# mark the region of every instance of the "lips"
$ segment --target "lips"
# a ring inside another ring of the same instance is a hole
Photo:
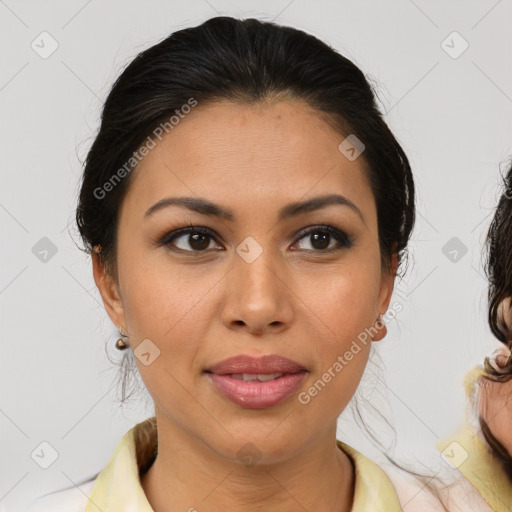
[[[231,378],[247,381],[253,381],[257,380],[261,382],[266,382],[280,377],[284,375],[283,373],[272,373],[268,374],[262,373],[258,374],[246,373],[241,374],[230,374]]]
[[[230,358],[220,362],[206,370],[207,372],[219,375],[234,375],[247,374],[266,375],[275,373],[286,374],[306,371],[305,367],[294,361],[277,355],[269,355],[256,358],[246,355],[241,355]]]
[[[270,355],[257,358],[243,355],[227,359],[213,366],[205,371],[215,389],[220,392],[223,396],[242,408],[261,409],[275,406],[293,395],[303,381],[308,372],[305,367],[289,359],[275,355]]]

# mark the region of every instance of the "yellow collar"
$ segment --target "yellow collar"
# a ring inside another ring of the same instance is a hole
[[[437,449],[442,452],[444,456],[454,461],[453,464],[478,491],[495,512],[510,512],[512,508],[512,485],[508,478],[491,452],[473,429],[468,425],[464,425],[452,436],[447,437],[436,444]]]
[[[381,468],[371,460],[355,449],[338,440],[337,445],[351,458],[354,463],[355,469],[355,485],[354,498],[352,512],[402,512],[398,497],[394,487],[390,480]]]
[[[96,480],[88,501],[86,512],[113,512],[119,510],[126,512],[153,512],[141,485],[136,456],[134,432],[141,424],[133,428],[121,439],[109,461]],[[390,480],[380,467],[358,451],[337,439],[337,445],[354,461],[355,471],[355,491],[352,512],[401,512],[401,508],[394,488]],[[150,417],[145,423],[155,419]]]

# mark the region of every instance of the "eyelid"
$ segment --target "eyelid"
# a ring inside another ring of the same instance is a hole
[[[219,243],[218,238],[215,232],[209,228],[204,226],[194,225],[190,224],[190,225],[182,228],[172,229],[165,232],[163,236],[157,238],[157,245],[169,245],[176,239],[182,236],[192,233],[199,233],[209,237]],[[187,252],[196,252],[198,253],[202,251],[184,251]],[[180,251],[180,248],[175,250]]]
[[[314,224],[301,230],[298,234],[294,243],[295,244],[303,238],[315,232],[321,232],[323,231],[328,233],[338,242],[339,246],[334,248],[322,250],[312,251],[320,254],[332,252],[342,248],[349,248],[353,246],[354,242],[351,236],[350,236],[343,230],[327,222],[328,223]]]
[[[299,240],[309,233],[317,231],[326,231],[332,234],[338,234],[346,236],[348,240],[349,237],[344,230],[333,225],[327,222],[323,223],[313,224],[301,229],[296,236],[296,240]]]

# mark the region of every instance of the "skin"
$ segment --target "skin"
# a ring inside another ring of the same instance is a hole
[[[479,395],[479,413],[486,421],[494,436],[504,447],[512,458],[512,380],[504,382],[498,382],[483,378]]]
[[[118,227],[117,283],[106,271],[98,254],[93,254],[93,274],[111,321],[128,335],[132,351],[147,337],[160,349],[160,356],[147,367],[135,358],[142,378],[154,401],[158,425],[159,454],[141,484],[155,512],[184,511],[193,507],[199,511],[294,511],[302,509],[321,511],[349,511],[352,505],[355,477],[351,459],[335,445],[337,419],[355,392],[368,359],[371,341],[305,406],[294,396],[269,409],[244,409],[227,400],[212,385],[203,370],[231,356],[276,354],[296,360],[309,371],[298,392],[307,390],[350,346],[389,306],[396,270],[395,256],[390,269],[382,268],[378,239],[376,207],[362,156],[351,162],[337,149],[344,136],[330,126],[318,112],[300,100],[280,99],[253,106],[225,101],[196,106],[139,164],[121,208]],[[203,197],[235,212],[235,221],[206,216],[174,205],[145,218],[145,211],[162,198],[186,196]],[[332,205],[278,223],[277,211],[288,203],[336,192],[348,198],[360,209],[363,220],[348,206]],[[187,234],[174,241],[176,252],[155,243],[161,235],[189,225],[210,227],[215,238],[207,238],[202,253]],[[322,246],[302,230],[328,222],[354,239],[352,248],[343,247],[332,237]],[[250,264],[240,257],[235,249],[250,235],[264,251]],[[256,464],[245,466],[236,453],[249,442],[257,448],[260,457]],[[387,334],[384,326],[373,338],[376,342]]]

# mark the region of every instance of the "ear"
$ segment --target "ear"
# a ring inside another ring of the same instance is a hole
[[[389,267],[382,270],[381,277],[381,281],[378,300],[378,314],[381,315],[387,311],[392,295],[394,287],[394,284],[398,267],[398,257],[397,253],[393,251]],[[373,337],[373,341],[380,341],[386,336],[387,332],[386,326],[383,323],[377,334]]]
[[[117,328],[121,327],[126,333],[126,322],[125,313],[118,287],[115,278],[108,272],[97,245],[93,250],[92,257],[93,273],[94,279],[100,293],[105,308],[111,320]]]

